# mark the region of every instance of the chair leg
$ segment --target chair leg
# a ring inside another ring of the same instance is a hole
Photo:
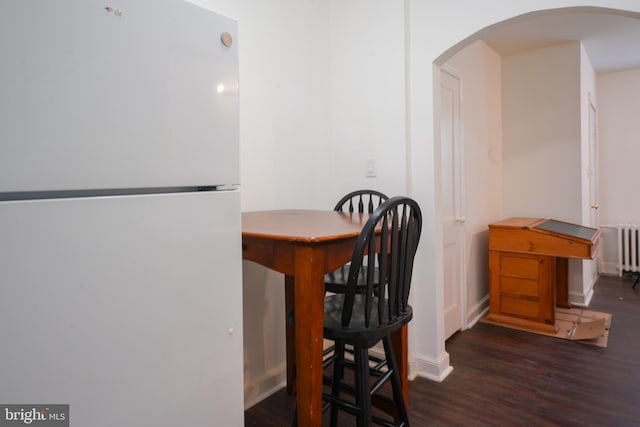
[[[355,374],[356,396],[356,404],[360,409],[360,413],[357,424],[358,427],[369,427],[372,423],[372,417],[371,398],[369,388],[369,368],[368,349],[356,347],[354,345],[354,355],[357,368]]]
[[[298,425],[297,418],[298,412],[297,403],[294,409],[294,412],[291,423],[291,427],[297,427]]]
[[[408,415],[403,395],[402,386],[392,344],[389,336],[383,338],[384,350],[389,367],[393,372],[390,379],[392,384],[393,399],[395,404],[397,415],[402,425],[408,427],[409,425]]]
[[[344,373],[344,343],[337,340],[334,344],[333,377],[331,391],[332,396],[337,399],[339,396],[341,384]],[[338,409],[337,404],[332,402],[331,404],[330,419],[330,427],[336,427],[338,424]]]

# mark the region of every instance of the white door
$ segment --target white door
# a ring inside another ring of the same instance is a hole
[[[591,99],[590,101],[589,110],[589,162],[588,173],[590,197],[590,226],[596,228],[598,227],[599,220],[598,219],[599,200],[598,193],[598,172],[597,174],[598,157],[596,115],[596,107]]]
[[[590,93],[589,100],[589,155],[588,176],[590,213],[589,226],[594,228],[598,228],[599,220],[598,168],[597,122],[597,110]],[[591,271],[589,282],[584,284],[584,286],[593,286],[598,277],[597,261],[587,261],[590,266],[590,271],[587,267],[584,272]]]
[[[455,75],[443,68],[441,72],[441,199],[443,219],[444,301],[445,325],[445,338],[449,338],[454,333],[463,327],[463,305],[462,301],[464,288],[463,259],[462,251],[464,246],[463,228],[464,220],[462,213],[462,157],[460,105],[460,80]]]

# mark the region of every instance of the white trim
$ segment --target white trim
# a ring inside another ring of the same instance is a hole
[[[245,383],[244,390],[245,399],[244,406],[245,411],[286,386],[286,364],[280,366],[277,368],[271,369],[258,377],[249,384]],[[262,390],[258,394],[251,396],[251,391]]]
[[[460,75],[459,74],[456,69],[447,63],[445,63],[440,67],[441,71],[443,71],[449,74],[453,77],[460,81],[461,79]]]
[[[409,380],[413,380],[418,376],[426,378],[434,381],[441,382],[455,369],[449,364],[449,355],[446,351],[440,354],[437,360],[430,359],[423,355],[415,355],[410,358],[409,363]]]
[[[478,303],[467,312],[467,318],[470,319],[467,324],[466,329],[471,329],[489,310],[489,295],[484,296]]]
[[[583,294],[572,292],[569,293],[569,299],[571,304],[574,305],[584,307],[588,307],[594,294],[594,288],[597,281],[597,275],[596,279],[592,281],[586,294]]]

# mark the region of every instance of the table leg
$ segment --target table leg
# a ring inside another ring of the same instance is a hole
[[[298,426],[320,427],[322,422],[322,373],[324,310],[324,253],[323,249],[301,246],[296,248],[295,259],[295,284],[295,335],[296,385],[298,409]]]
[[[568,258],[558,257],[556,259],[556,305],[561,307],[568,308],[572,307],[569,301],[568,286]]]
[[[285,275],[285,302],[286,324],[286,355],[287,377],[287,393],[290,395],[294,394],[296,389],[295,384],[296,373],[295,368],[295,318],[294,314],[295,304],[295,280],[293,276]]]
[[[391,339],[397,364],[402,387],[405,404],[408,408],[408,363],[408,325],[405,325],[399,330],[391,334]]]

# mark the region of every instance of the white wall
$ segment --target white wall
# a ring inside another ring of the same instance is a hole
[[[447,65],[452,67],[461,80],[462,111],[464,155],[465,162],[464,169],[465,209],[462,215],[466,217],[464,227],[466,247],[464,252],[466,285],[466,316],[472,323],[488,306],[488,225],[503,218],[502,137],[501,57],[482,41],[477,41],[464,49],[447,61]]]
[[[640,158],[640,146],[638,142],[640,133],[640,121],[637,113],[640,109],[640,69],[597,75],[596,86],[598,97],[599,177],[599,185],[600,225],[612,225],[628,223],[635,224],[640,223],[640,198],[636,197],[637,192],[637,180],[633,178],[637,172],[638,158]],[[606,274],[619,274],[617,267],[617,234],[613,228],[603,228],[603,244],[600,261],[600,271]]]
[[[599,171],[600,175],[600,224],[640,223],[640,200],[638,196],[638,181],[635,177],[637,173],[640,155],[640,121],[638,113],[640,109],[640,68],[621,72],[603,74],[597,76],[599,141],[600,155]]]
[[[575,42],[547,48],[533,50],[503,58],[503,112],[504,216],[551,218],[573,222],[581,222],[581,184],[580,63],[580,44]]]
[[[404,8],[402,2],[391,0],[337,0],[331,2],[330,32],[331,48],[331,96],[332,138],[334,149],[333,170],[336,176],[333,191],[335,202],[342,195],[359,188],[372,188],[383,192],[390,196],[406,194],[407,188],[405,116],[405,87]],[[369,160],[375,161],[376,177],[366,177],[367,164]]]

